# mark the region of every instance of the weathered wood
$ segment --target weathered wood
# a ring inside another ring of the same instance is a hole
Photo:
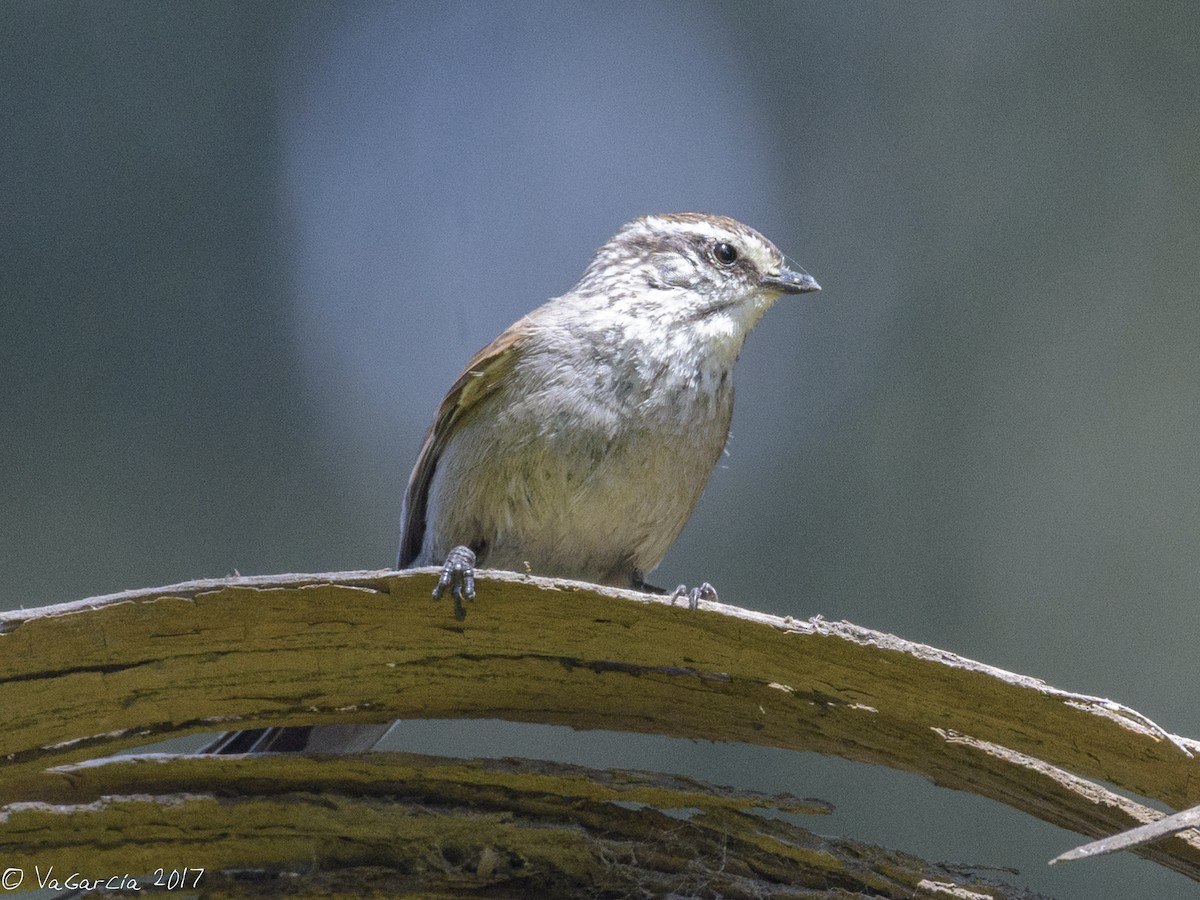
[[[483,717],[742,742],[826,753],[918,772],[943,785],[974,791],[1095,838],[1152,820],[1160,814],[1095,784],[1100,780],[1179,809],[1200,802],[1200,743],[1168,734],[1134,712],[1109,701],[1053,689],[1044,683],[845,623],[792,620],[709,603],[695,613],[648,595],[503,573],[481,573],[481,596],[462,623],[454,620],[447,605],[428,600],[434,574],[425,570],[221,579],[0,615],[0,704],[6,727],[0,731],[0,785],[15,784],[50,764],[71,762],[174,734],[256,725]],[[1200,840],[1189,832],[1137,851],[1192,877],[1200,877]]]
[[[1051,860],[1051,864],[1084,859],[1130,849],[1188,829],[1200,828],[1200,805],[1170,815],[1166,815],[1156,821],[1103,838],[1075,848],[1060,855]]]
[[[978,876],[858,842],[823,838],[786,822],[746,815],[743,810],[771,808],[794,812],[826,812],[823,803],[717,788],[690,779],[640,772],[603,772],[575,766],[507,760],[445,760],[400,752],[317,758],[277,755],[269,757],[171,756],[120,757],[56,769],[22,785],[47,799],[42,803],[11,806],[0,816],[9,871],[44,874],[62,858],[86,878],[102,873],[149,873],[148,883],[175,877],[208,896],[272,897],[345,895],[571,897],[588,896],[818,897],[831,896],[1016,898],[1033,896]],[[699,812],[672,817],[661,810],[689,808]]]

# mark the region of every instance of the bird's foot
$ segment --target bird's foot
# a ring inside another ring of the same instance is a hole
[[[698,586],[690,589],[685,585],[681,584],[669,595],[673,606],[679,598],[687,597],[690,610],[696,610],[700,601],[717,602],[719,598],[716,589],[709,583],[705,582]]]
[[[468,546],[461,545],[452,549],[447,555],[442,567],[438,582],[432,593],[435,600],[440,600],[448,587],[455,604],[454,613],[457,620],[465,619],[466,612],[462,600],[473,601],[476,595],[474,566],[476,562],[476,555]]]

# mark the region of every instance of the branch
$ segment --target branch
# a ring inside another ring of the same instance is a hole
[[[206,896],[446,896],[498,891],[505,896],[826,896],[828,891],[883,897],[941,896],[1011,899],[1028,895],[946,866],[850,840],[824,838],[785,822],[745,814],[764,807],[795,813],[825,813],[824,803],[717,788],[679,777],[510,760],[446,760],[404,753],[376,753],[353,756],[127,756],[63,767],[40,776],[41,803],[12,806],[1,817],[9,871],[48,870],[47,860],[68,858],[79,872],[152,872],[166,860],[188,860],[185,886],[203,889]],[[687,808],[700,811],[685,819],[661,811]]]
[[[1188,829],[1200,828],[1200,805],[1168,816],[1164,816],[1156,821],[1077,847],[1058,856],[1051,860],[1051,864],[1093,857],[1136,847]]]
[[[454,621],[447,605],[429,601],[433,570],[221,579],[121,594],[0,616],[0,703],[7,721],[0,738],[0,802],[28,801],[46,764],[65,764],[169,735],[259,725],[386,721],[395,718],[494,718],[757,744],[825,753],[917,772],[942,785],[982,794],[1093,838],[1152,821],[1159,814],[1096,783],[1102,781],[1178,808],[1200,803],[1200,743],[1171,735],[1120,703],[1058,690],[1038,681],[849,624],[781,618],[713,603],[694,613],[650,595],[496,572],[482,573],[480,597],[463,623]],[[1190,832],[1136,851],[1193,878],[1200,878],[1200,840]]]

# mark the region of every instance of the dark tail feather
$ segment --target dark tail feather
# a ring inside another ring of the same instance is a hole
[[[365,752],[374,748],[391,727],[391,723],[372,725],[336,725],[279,727],[228,732],[219,736],[198,752],[205,754],[231,754],[276,752],[345,753]]]

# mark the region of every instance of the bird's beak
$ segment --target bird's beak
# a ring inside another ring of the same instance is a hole
[[[787,294],[798,294],[808,292],[821,291],[820,286],[812,276],[802,270],[793,270],[782,266],[777,273],[764,275],[760,281],[760,285],[765,289]]]

